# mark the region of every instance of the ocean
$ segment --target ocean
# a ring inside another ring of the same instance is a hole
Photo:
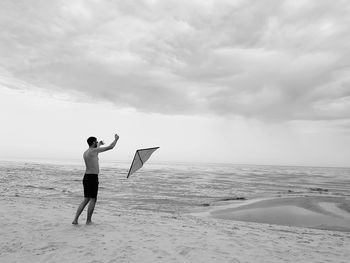
[[[130,163],[126,162],[108,162],[101,160],[100,180],[97,209],[114,209],[118,212],[118,208],[136,209],[175,213],[187,213],[219,202],[265,198],[301,196],[332,196],[350,198],[350,168],[303,167],[293,166],[250,165],[224,164],[172,163],[161,163],[149,162],[140,170],[127,179],[126,178]],[[82,180],[84,172],[84,162],[60,164],[54,163],[0,161],[0,194],[1,198],[12,197],[18,197],[45,200],[54,200],[59,202],[79,205],[83,196]]]

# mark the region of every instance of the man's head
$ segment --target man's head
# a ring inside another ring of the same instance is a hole
[[[89,146],[89,147],[93,147],[96,148],[97,146],[97,142],[98,144],[97,139],[96,137],[89,137],[87,140],[87,142]]]

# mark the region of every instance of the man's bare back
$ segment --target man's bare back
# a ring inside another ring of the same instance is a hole
[[[93,149],[89,148],[84,152],[83,157],[85,162],[86,168],[85,174],[99,174],[99,163],[98,152]]]

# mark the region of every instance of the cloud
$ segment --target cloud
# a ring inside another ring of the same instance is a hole
[[[207,0],[203,1],[104,1],[91,0],[87,1],[0,1],[0,23],[2,30],[0,34],[0,85],[12,88],[38,88],[72,94],[76,100],[100,100],[112,102],[118,107],[134,108],[140,111],[167,114],[209,114],[247,117],[274,121],[297,120],[350,120],[350,79],[348,62],[350,58],[349,38],[350,30],[350,4],[345,1],[295,1],[264,0],[260,1]]]

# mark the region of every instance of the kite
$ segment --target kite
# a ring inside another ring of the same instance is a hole
[[[134,158],[133,160],[127,176],[128,179],[129,177],[129,176],[141,168],[143,165],[150,157],[159,147],[152,147],[154,148],[138,149],[135,153]]]

